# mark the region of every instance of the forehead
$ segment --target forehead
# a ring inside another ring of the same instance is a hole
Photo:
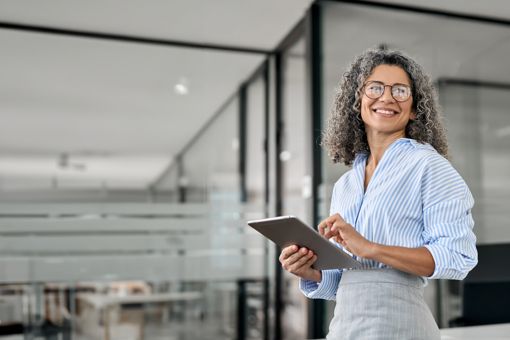
[[[412,85],[408,75],[400,66],[392,65],[380,65],[375,67],[372,72],[367,79],[367,81],[378,81],[382,82],[386,84],[392,84],[399,83],[403,84]]]

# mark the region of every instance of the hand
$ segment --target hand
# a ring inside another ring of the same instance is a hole
[[[317,256],[310,250],[304,247],[299,247],[296,245],[292,245],[283,249],[280,255],[279,260],[285,270],[295,275],[304,279],[319,282],[321,281],[322,277],[321,271],[311,267],[316,260],[317,260]]]
[[[364,258],[370,259],[373,253],[374,243],[369,241],[356,231],[353,226],[349,224],[338,214],[334,214],[321,222],[318,226],[319,233],[328,239],[333,238],[338,243],[342,245],[346,250],[355,255]]]

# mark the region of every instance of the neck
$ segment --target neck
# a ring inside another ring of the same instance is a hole
[[[373,134],[367,133],[367,138],[369,146],[370,151],[370,155],[368,160],[368,164],[374,168],[375,168],[381,159],[388,146],[398,139],[405,137],[405,132],[400,131],[389,135],[385,134],[384,135],[380,134]]]

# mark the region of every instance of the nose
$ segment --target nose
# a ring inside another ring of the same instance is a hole
[[[386,85],[383,93],[378,99],[383,102],[389,102],[391,103],[396,102],[391,93],[392,88],[391,87],[390,85]]]

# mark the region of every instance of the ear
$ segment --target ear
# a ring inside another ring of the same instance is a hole
[[[410,112],[410,120],[416,120],[416,112],[415,114],[414,110]]]

